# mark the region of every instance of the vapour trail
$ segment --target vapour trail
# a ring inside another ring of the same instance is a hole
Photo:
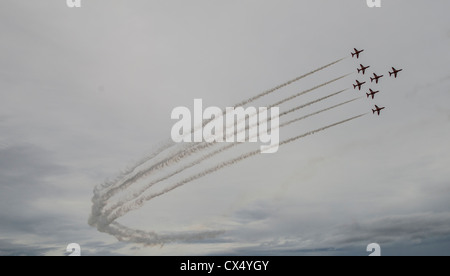
[[[311,105],[322,101],[333,96],[335,96],[343,92],[348,90],[350,88],[347,88],[326,96],[310,102],[303,105],[298,106],[279,115],[278,117],[280,117],[287,114],[306,107]],[[330,81],[301,92],[292,97],[285,98],[285,99],[279,102],[281,104],[294,99],[299,96],[311,92],[315,90],[331,83],[345,77],[349,75],[349,74],[337,78]],[[258,113],[259,112],[255,112],[251,114],[250,113],[249,118],[255,117]],[[241,118],[240,120],[235,123],[239,125],[242,121],[246,120],[246,118]],[[226,129],[233,127],[234,129],[235,125],[234,124],[232,125],[228,125],[227,124]],[[278,105],[270,105],[269,108],[273,108],[274,107]],[[269,116],[268,120],[270,121],[271,119]],[[247,132],[248,128],[244,130]]]
[[[143,159],[136,165],[127,170],[126,172],[122,173],[122,177],[119,177],[114,181],[97,186],[94,191],[94,196],[92,200],[94,203],[93,207],[93,211],[90,217],[95,217],[97,213],[97,215],[101,215],[102,206],[106,204],[104,196],[100,197],[100,193],[104,193],[106,189],[111,187],[123,181],[123,176],[130,177],[128,174],[133,172],[141,166],[147,162],[155,157],[160,155],[161,153],[177,144],[172,141],[168,141],[168,143],[162,147],[153,152],[150,156],[148,156]],[[269,94],[279,89],[303,78],[314,73],[324,69],[344,59],[343,58],[313,71],[295,79],[285,83],[254,97],[247,100],[247,103],[251,102],[259,98]],[[89,221],[91,225],[100,224],[100,220],[95,219],[95,223],[90,219]],[[238,106],[243,103],[235,105]],[[97,207],[94,206],[97,204]]]
[[[348,73],[348,74],[341,76],[337,78],[324,83],[316,86],[307,90],[300,92],[282,100],[276,103],[269,106],[269,108],[278,106],[282,104],[295,98],[308,93],[325,86],[344,78],[354,73]]]
[[[340,94],[348,90],[348,88],[347,88],[334,93],[330,94],[326,96],[310,102],[306,104],[293,108],[287,111],[281,113],[279,116],[280,117],[282,116],[298,110],[306,107],[311,105],[322,101],[329,98]]]
[[[333,62],[319,68],[289,81],[275,87],[260,94],[248,99],[243,101],[240,103],[235,105],[234,107],[244,106],[249,103],[254,101],[262,97],[270,94],[282,88],[300,80],[315,73],[320,71],[337,63],[345,59],[344,57]]]
[[[291,124],[295,122],[303,120],[312,116],[317,115],[321,113],[325,112],[338,107],[352,102],[360,99],[364,97],[358,97],[333,106],[326,108],[310,114],[306,115],[302,117],[291,120],[280,125],[280,128]]]
[[[147,175],[152,172],[166,167],[174,163],[174,162],[178,162],[182,159],[199,150],[198,144],[194,144],[192,145],[188,145],[182,150],[166,158],[146,169],[137,172],[133,175],[123,179],[122,183],[115,182],[118,184],[112,187],[101,196],[103,202],[117,193],[125,189],[134,183],[142,177]],[[311,92],[341,79],[351,74],[344,75],[311,88],[284,99],[278,103],[281,104],[294,99],[300,96]],[[316,102],[312,102],[298,108],[299,109],[312,104]],[[235,127],[234,126],[228,126],[227,124],[226,128]],[[279,105],[271,105],[270,108],[271,108]],[[337,92],[339,94],[347,89]],[[324,98],[317,100],[320,101],[326,99]],[[258,113],[255,113],[250,116],[254,116]]]
[[[158,234],[154,232],[150,232],[139,230],[132,229],[125,226],[114,221],[112,224],[106,225],[98,231],[110,234],[117,238],[119,241],[128,242],[138,243],[147,246],[155,246],[159,245],[162,246],[167,243],[178,242],[190,242],[214,238],[219,235],[226,232],[222,230],[216,230],[197,232],[186,232],[176,233],[162,234]]]
[[[306,94],[323,87],[337,81],[350,75],[354,73],[348,73],[350,74],[343,75],[339,77],[334,79],[318,85],[309,89],[302,91],[292,96],[286,98],[276,103],[269,106],[268,109],[275,107],[277,107],[282,104],[286,102],[294,99],[302,95]],[[342,90],[323,98],[321,98],[316,101],[311,102],[301,106],[297,107],[296,110],[306,107],[307,106],[323,100],[332,96],[334,96],[348,90],[348,88],[343,90]],[[247,118],[242,118],[236,123],[238,124]],[[257,115],[257,111],[249,116],[250,117]],[[234,123],[233,125],[227,125],[226,128],[234,127]],[[295,111],[295,110],[293,110],[286,112],[289,113]]]
[[[106,200],[119,192],[123,191],[141,178],[166,167],[179,162],[183,159],[199,151],[211,147],[216,143],[210,143],[202,142],[202,143],[191,145],[187,148],[179,152],[144,170],[141,170],[131,177],[126,179],[121,185],[112,188],[105,193],[101,201],[104,203],[97,202],[95,206],[102,206],[102,209],[106,204]],[[344,89],[315,100],[294,108],[279,115],[279,117],[283,116],[327,99],[333,96],[335,96],[349,89]],[[248,126],[244,129],[239,130],[239,132],[246,131],[256,126],[254,125]],[[225,139],[232,135],[231,134],[225,138]],[[253,116],[257,114],[256,113],[251,115]],[[237,133],[235,131],[234,135]]]
[[[275,92],[280,89],[300,80],[329,67],[347,58],[348,57],[344,57],[321,67],[303,75],[272,88],[253,97],[247,99],[239,103],[234,105],[234,108],[242,107],[260,98],[268,95]],[[192,127],[190,132],[182,135],[184,137],[190,135],[198,131],[204,127],[209,123],[218,119],[221,119],[225,113],[225,110],[222,110],[222,112],[218,114],[211,119],[207,120],[200,125]],[[318,87],[304,93],[310,92],[318,88],[323,87],[321,86]],[[330,82],[331,83],[339,79],[337,79]]]
[[[166,180],[194,166],[199,164],[204,161],[232,148],[241,143],[236,142],[232,143],[229,143],[223,147],[215,151],[203,156],[180,168],[174,172],[153,181],[147,184],[139,190],[130,195],[125,199],[121,200],[107,209],[103,210],[103,215],[106,216],[124,204],[138,197],[143,193],[154,185],[158,183]],[[358,97],[327,108],[323,109],[301,117],[292,120],[282,124],[278,127],[281,128],[287,126],[293,123],[333,109],[344,105],[350,103],[354,101],[362,98],[363,97]],[[205,144],[205,148],[213,145],[215,143]],[[256,124],[247,128],[248,129],[257,126]],[[334,93],[330,95],[337,95]],[[286,113],[282,115],[289,114]],[[292,110],[292,112],[296,110]]]
[[[106,181],[106,182],[96,186],[94,189],[94,193],[99,194],[102,190],[114,185],[115,184],[138,168],[141,165],[147,162],[151,159],[154,158],[167,149],[175,145],[175,142],[171,141],[167,141],[154,150],[151,154],[145,157],[138,162],[132,167],[125,170],[118,176],[113,180],[111,181]]]
[[[112,187],[118,183],[122,178],[131,173],[138,167],[142,165],[160,154],[166,150],[176,145],[173,141],[169,140],[163,146],[147,157],[143,158],[142,160],[120,175],[114,180],[104,184],[96,187],[95,191],[98,195],[104,188]],[[234,105],[235,108],[241,106],[243,106],[260,98],[270,94],[280,89],[300,80],[325,69],[333,65],[338,63],[346,58],[346,57],[339,59],[305,74],[296,78],[286,82],[264,92],[252,97],[245,100],[240,103]],[[203,123],[202,127],[213,120],[217,119],[221,116],[220,114],[214,118]],[[191,129],[190,133],[185,135],[190,135],[196,132],[199,127],[198,125],[196,128]]]
[[[148,195],[143,195],[134,201],[133,204],[122,206],[116,210],[114,212],[110,217],[103,219],[107,222],[111,222],[120,217],[133,210],[140,208],[145,202],[169,192],[188,183],[235,164],[253,156],[260,154],[260,150],[255,150],[242,155],[236,158],[231,159],[223,162],[211,168],[180,181],[172,186],[164,189],[160,192]],[[278,145],[282,146],[300,139],[339,125],[353,120],[361,117],[369,113],[365,113],[326,126],[306,133],[283,141]]]
[[[307,103],[293,108],[280,114],[275,118],[279,118],[283,116],[296,111],[304,108],[327,99],[334,96],[338,95],[348,90],[349,88],[333,93],[318,99],[311,101]],[[234,136],[236,134],[244,131],[248,131],[248,130],[258,126],[259,128],[259,120],[257,123],[252,125],[253,126],[247,126],[244,128],[239,130],[235,129]],[[257,114],[258,113],[254,113],[249,116],[249,119]],[[247,119],[245,118],[244,118],[237,122],[238,124],[242,121]],[[272,119],[273,118],[269,117],[267,119],[269,123]],[[232,126],[227,126],[227,128],[232,127],[234,127],[234,125],[230,125]],[[230,136],[234,135],[231,134],[224,139],[225,140]]]

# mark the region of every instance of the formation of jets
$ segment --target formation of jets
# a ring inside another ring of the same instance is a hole
[[[373,77],[370,77],[371,83],[375,82],[378,85],[379,81],[385,75],[378,75],[375,73],[373,73]],[[397,69],[393,67],[391,67],[393,72],[389,71],[389,75],[390,77],[394,76],[394,78],[397,78],[398,73],[404,70],[402,69]],[[366,71],[371,66],[365,66],[361,64],[360,63],[360,68],[357,68],[357,74],[361,73],[364,75]],[[356,55],[356,59],[359,59],[360,55],[364,50],[365,49],[359,50],[355,48],[354,47],[354,52],[351,52],[352,57],[353,59]],[[376,104],[374,109],[372,109],[373,114],[377,113],[379,117],[382,110],[386,108],[387,107],[380,107]],[[373,100],[375,98],[375,94],[379,93],[381,91],[373,91],[370,87],[369,89],[370,93],[366,93],[368,99],[370,96]],[[356,79],[356,84],[353,84],[354,89],[356,89],[361,90],[362,86],[367,82],[361,82],[357,80]]]

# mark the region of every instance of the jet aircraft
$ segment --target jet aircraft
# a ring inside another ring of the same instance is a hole
[[[381,108],[376,105],[375,104],[375,109],[372,109],[374,115],[376,111],[378,114],[379,117],[380,115],[381,110],[385,109],[385,107],[381,107]]]
[[[371,82],[373,82],[375,80],[378,85],[378,83],[379,79],[385,75],[381,75],[379,76],[374,73],[373,72],[374,78],[371,77],[370,80],[371,78]]]
[[[376,94],[380,92],[381,91],[374,91],[371,89],[369,89],[370,93],[366,93],[368,99],[371,95],[372,97],[373,100],[375,95]]]
[[[355,48],[354,47],[355,53],[351,53],[353,58],[356,54],[356,58],[358,59],[359,58],[359,54],[365,50],[358,50]]]
[[[398,71],[399,72],[403,70],[404,69],[400,69],[396,70],[393,66],[392,68],[393,72],[389,72],[390,77],[391,76],[394,75],[395,78],[397,78]]]
[[[357,86],[359,89],[360,90],[361,90],[361,86],[367,82],[359,82],[357,79],[356,82],[358,84],[353,84],[355,90]]]
[[[357,70],[359,74],[362,70],[362,73],[364,76],[366,69],[370,68],[370,66],[364,66],[361,64],[360,63],[360,68],[357,69]]]

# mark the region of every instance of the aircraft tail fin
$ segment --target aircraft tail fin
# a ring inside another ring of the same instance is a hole
[[[357,69],[358,73],[360,73],[362,69]]]
[[[371,77],[370,80],[371,78],[371,82],[373,82],[374,78]]]
[[[370,95],[369,93],[366,93],[367,97],[368,99]]]
[[[374,115],[376,111],[376,110],[372,109],[373,113]]]
[[[353,84],[354,89],[356,89],[356,86],[358,85]]]
[[[392,76],[393,72],[389,72],[389,76]]]
[[[353,58],[355,54],[355,53],[351,53],[352,55]]]

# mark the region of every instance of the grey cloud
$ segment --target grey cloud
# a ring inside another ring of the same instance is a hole
[[[241,209],[234,213],[234,220],[241,223],[246,223],[264,220],[270,218],[271,214],[271,213],[268,209],[268,205],[261,202],[255,204],[249,208],[247,208]]]
[[[37,236],[66,231],[69,229],[68,222],[65,218],[41,212],[34,206],[35,202],[47,198],[57,198],[58,190],[46,181],[47,177],[52,177],[65,173],[66,169],[53,161],[51,153],[36,146],[28,144],[24,144],[7,147],[0,150],[0,227],[3,237],[15,237],[20,241],[20,235],[31,236]],[[23,252],[30,249],[29,255],[34,255],[42,252],[32,247],[21,246],[18,242],[18,248]],[[15,241],[11,241],[8,247],[10,252],[14,252]]]
[[[65,192],[66,187],[64,181],[69,171],[67,167],[58,164],[53,153],[38,146],[30,144],[16,144],[0,150],[0,230],[1,234],[0,247],[0,255],[26,255],[30,256],[49,255],[68,255],[65,251],[67,244],[74,242],[79,243],[82,247],[82,255],[122,255],[116,251],[126,247],[123,243],[117,243],[113,244],[97,240],[96,232],[87,225],[87,213],[85,218],[71,217],[73,210],[62,208],[57,210],[50,207],[49,212],[45,212],[47,207],[36,207],[36,202],[55,202],[54,206],[59,206],[56,201],[73,200],[69,193]],[[55,186],[53,179],[58,179],[60,184]]]
[[[359,222],[353,224],[340,226],[331,236],[326,238],[324,242],[337,245],[341,247],[346,246],[350,246],[356,244],[373,240],[379,243],[408,242],[420,242],[425,239],[446,238],[450,238],[450,213],[420,213],[416,214],[394,216],[390,216]]]
[[[407,215],[390,216],[356,222],[352,224],[338,225],[330,229],[321,229],[314,233],[302,233],[302,235],[283,236],[251,246],[241,246],[228,251],[217,252],[213,255],[368,255],[364,248],[370,243],[379,243],[387,255],[404,254],[447,255],[450,243],[450,213],[419,213]],[[410,248],[414,250],[408,254],[407,250],[401,248]]]
[[[0,195],[1,200],[0,205],[2,207],[0,213],[8,212],[11,210],[18,210],[25,211],[25,209],[33,207],[30,205],[34,200],[50,195],[56,191],[50,184],[46,182],[46,178],[53,176],[60,175],[66,172],[65,168],[55,163],[52,159],[51,153],[36,146],[28,144],[9,146],[0,150],[0,189],[2,192]]]
[[[42,246],[30,244],[22,244],[14,241],[10,239],[0,239],[0,256],[40,256],[44,255],[50,251],[55,249],[55,247]]]
[[[29,144],[22,144],[9,147],[0,150],[0,185],[25,185],[32,189],[33,189],[33,183],[37,184],[42,181],[43,178],[50,175],[60,174],[66,171],[63,167],[54,163],[49,160],[51,157],[51,153],[36,146]]]

